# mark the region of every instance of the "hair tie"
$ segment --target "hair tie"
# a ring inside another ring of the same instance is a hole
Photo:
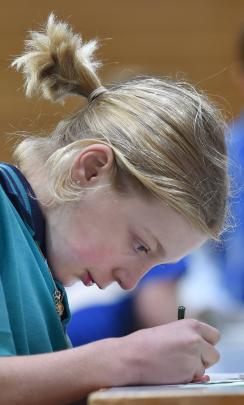
[[[102,94],[108,91],[108,89],[103,86],[101,86],[99,87],[93,91],[91,93],[88,97],[88,102],[91,102],[96,98]]]

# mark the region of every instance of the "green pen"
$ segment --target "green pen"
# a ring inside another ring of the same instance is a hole
[[[178,320],[184,319],[185,313],[185,307],[183,306],[179,306],[178,309]]]

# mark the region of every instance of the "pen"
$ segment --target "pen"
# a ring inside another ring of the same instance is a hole
[[[178,320],[184,319],[185,313],[185,307],[183,306],[179,306],[178,309]]]

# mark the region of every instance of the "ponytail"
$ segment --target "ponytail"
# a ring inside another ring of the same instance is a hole
[[[12,64],[17,70],[22,70],[25,78],[25,90],[28,97],[35,95],[41,96],[51,101],[62,100],[68,95],[80,95],[88,98],[91,94],[102,86],[100,81],[95,71],[101,66],[101,63],[93,58],[93,54],[98,47],[98,42],[94,40],[84,43],[81,36],[73,33],[70,27],[65,23],[56,21],[54,14],[50,14],[46,26],[42,32],[30,31],[30,39],[25,41],[25,50],[24,54],[16,58]]]

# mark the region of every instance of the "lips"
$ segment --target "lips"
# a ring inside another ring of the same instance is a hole
[[[83,282],[85,286],[90,286],[94,284],[94,281],[89,273],[87,273],[85,279],[84,278]]]

